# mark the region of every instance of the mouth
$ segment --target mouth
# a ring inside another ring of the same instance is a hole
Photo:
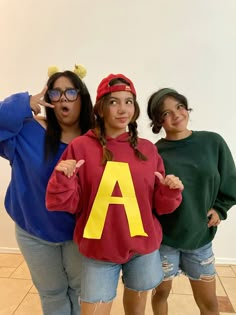
[[[174,122],[174,125],[178,125],[183,122],[184,122],[185,119],[181,119],[179,120]]]
[[[61,109],[62,114],[65,116],[69,114],[69,108],[66,106],[62,106]]]
[[[117,117],[117,120],[123,122],[127,120],[129,118],[127,117]]]

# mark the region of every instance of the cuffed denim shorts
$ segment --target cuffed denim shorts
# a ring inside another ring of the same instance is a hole
[[[135,291],[147,291],[152,289],[159,285],[164,277],[160,258],[159,249],[149,254],[143,255],[135,255],[127,262],[123,264],[119,264],[102,261],[88,258],[82,255],[81,290],[81,295],[80,300],[86,302],[94,303],[99,302],[111,302],[116,296],[117,287],[121,270],[122,272],[122,279],[125,287]]]
[[[212,241],[202,247],[194,250],[190,250],[178,249],[165,245],[161,245],[160,249],[160,253],[164,275],[164,280],[170,280],[180,273],[184,273],[189,278],[193,280],[200,280],[201,277],[214,276],[216,273],[214,261],[215,262],[214,255],[212,249]]]

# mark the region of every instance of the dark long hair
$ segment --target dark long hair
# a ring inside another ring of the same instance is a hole
[[[93,107],[90,95],[86,86],[84,83],[74,72],[68,70],[63,72],[58,72],[52,75],[48,80],[47,85],[48,89],[52,89],[56,80],[62,77],[68,78],[77,90],[78,88],[80,92],[79,92],[81,100],[81,109],[78,124],[82,134],[86,133],[90,129],[94,127],[94,122]],[[58,122],[53,108],[45,107],[46,112],[47,124],[45,139],[45,159],[47,160],[54,157],[58,150],[60,143],[61,135],[62,131],[60,126]],[[44,98],[46,102],[51,103],[47,93],[46,93]]]
[[[102,147],[103,153],[102,164],[104,164],[108,161],[110,161],[113,159],[113,155],[111,151],[106,147],[107,142],[106,139],[106,132],[104,122],[104,118],[100,114],[103,110],[105,106],[107,106],[110,96],[110,94],[106,94],[98,100],[94,106],[95,122],[95,132]],[[140,109],[135,95],[133,95],[134,99],[134,104],[135,110],[134,115],[131,121],[128,125],[129,133],[129,141],[130,145],[134,150],[136,156],[141,160],[147,160],[146,156],[145,156],[137,149],[138,142],[137,120],[140,114]],[[110,82],[110,86],[118,84],[123,84],[130,85],[124,79],[120,78],[119,79],[115,79]]]

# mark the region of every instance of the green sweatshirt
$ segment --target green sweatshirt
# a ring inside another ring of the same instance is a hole
[[[236,171],[234,161],[231,153],[226,143],[222,137],[216,133],[203,131],[194,131],[191,136],[181,140],[171,140],[161,139],[156,144],[158,150],[164,161],[166,174],[173,174],[179,177],[182,181],[184,185],[183,200],[181,204],[173,213],[161,216],[158,216],[163,229],[163,243],[172,247],[193,250],[201,247],[213,240],[217,227],[208,228],[208,222],[207,213],[212,207],[216,210],[222,220],[227,219],[227,212],[232,206],[236,204]]]

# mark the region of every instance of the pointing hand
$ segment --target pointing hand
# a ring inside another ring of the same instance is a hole
[[[167,186],[171,189],[178,189],[183,190],[184,188],[182,181],[177,177],[173,175],[168,175],[164,178],[162,174],[158,172],[154,172],[155,176],[158,177],[159,180],[162,185],[166,185]]]
[[[64,175],[68,177],[69,178],[73,175],[76,170],[76,168],[79,168],[84,164],[85,160],[79,160],[77,163],[76,160],[61,160],[55,168],[58,171],[64,173]]]

